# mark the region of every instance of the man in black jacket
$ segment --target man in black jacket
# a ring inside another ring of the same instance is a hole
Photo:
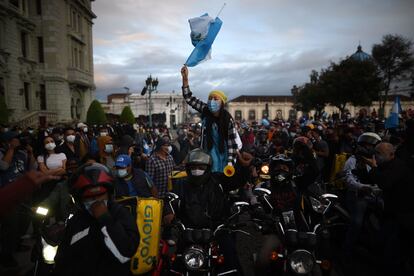
[[[165,204],[166,208],[165,212],[164,221],[165,225],[171,225],[173,219],[179,220],[188,228],[200,229],[207,228],[214,231],[216,227],[224,222],[230,215],[230,206],[222,186],[217,178],[215,178],[211,172],[211,167],[212,161],[211,157],[200,149],[195,149],[190,152],[188,156],[188,161],[186,165],[186,169],[188,176],[187,180],[183,183],[183,187],[178,191],[180,200],[179,206],[174,210],[176,215],[168,208],[168,204]],[[223,232],[223,234],[216,237],[225,258],[225,271],[233,271],[227,275],[240,275],[241,271],[239,267],[235,246],[233,239],[229,234]]]
[[[375,147],[375,158],[369,160],[372,169],[370,174],[374,182],[383,190],[384,206],[384,218],[382,227],[384,246],[384,258],[383,263],[385,266],[385,275],[412,275],[414,267],[413,266],[409,272],[406,265],[408,256],[412,255],[412,248],[414,245],[412,235],[414,228],[414,213],[412,205],[412,196],[414,193],[414,174],[406,164],[401,160],[395,157],[395,151],[393,145],[388,143],[382,142]]]
[[[56,275],[130,275],[130,259],[135,253],[139,244],[139,233],[133,218],[128,210],[112,201],[111,196],[113,192],[113,179],[108,168],[98,163],[83,165],[71,179],[71,189],[76,201],[80,204],[80,210],[69,220],[66,231],[55,258],[56,265],[55,270]]]

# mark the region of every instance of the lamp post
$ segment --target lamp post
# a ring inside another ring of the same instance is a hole
[[[152,92],[156,91],[159,83],[158,78],[153,79],[151,75],[146,79],[145,84],[146,84],[144,88],[142,90],[141,95],[144,96],[148,91],[148,95],[149,109],[148,107],[149,113],[149,126],[152,127],[152,101],[151,96]]]

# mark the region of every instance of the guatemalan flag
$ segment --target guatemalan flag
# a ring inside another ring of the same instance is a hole
[[[189,22],[191,30],[191,35],[190,33],[192,43],[195,48],[194,49],[188,58],[186,62],[187,66],[191,67],[195,66],[201,62],[207,60],[211,58],[211,47],[222,25],[222,21],[217,17],[215,19],[211,18],[207,13],[199,17],[189,19]]]
[[[402,110],[399,96],[396,96],[391,112],[389,116],[386,120],[385,123],[385,128],[388,129],[393,128],[397,128],[399,125],[399,114],[400,114]]]

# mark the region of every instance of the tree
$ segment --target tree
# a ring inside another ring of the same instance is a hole
[[[412,43],[410,40],[399,35],[393,35],[390,34],[383,36],[381,44],[374,44],[372,51],[372,55],[379,68],[381,71],[382,79],[384,87],[384,95],[380,95],[380,107],[382,111],[384,110],[391,84],[394,80],[399,80],[406,77],[408,73],[412,72],[414,65],[414,59],[412,49]]]
[[[5,96],[0,94],[0,124],[7,124],[9,119],[9,111],[6,104],[5,97]]]
[[[134,124],[136,122],[135,119],[134,115],[130,107],[129,106],[125,106],[122,111],[120,117],[120,122],[131,124]]]
[[[355,106],[366,106],[371,105],[373,100],[377,99],[378,94],[381,86],[381,80],[376,66],[372,60],[367,60],[361,61],[349,58],[341,61],[339,64],[331,63],[331,66],[327,69],[322,71],[320,75],[319,82],[322,88],[325,92],[325,100],[339,109],[343,113],[347,104],[351,104]]]
[[[291,91],[295,99],[294,108],[298,110],[302,111],[306,113],[310,112],[311,110],[315,110],[316,112],[315,116],[319,116],[323,110],[326,105],[325,92],[323,88],[319,82],[319,74],[316,70],[312,70],[310,77],[310,82],[305,84],[301,87],[294,86]]]
[[[87,112],[87,123],[90,124],[102,124],[107,122],[107,119],[103,109],[99,101],[95,100],[90,104],[90,105]]]

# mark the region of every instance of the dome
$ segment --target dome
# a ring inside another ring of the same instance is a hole
[[[357,48],[357,51],[352,55],[349,57],[351,58],[358,61],[365,61],[371,59],[371,56],[364,52],[362,49],[361,45],[360,44]]]

